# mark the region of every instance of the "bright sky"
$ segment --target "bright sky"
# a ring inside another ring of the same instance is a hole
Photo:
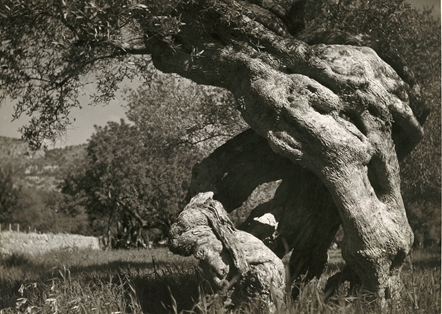
[[[434,15],[440,18],[441,16],[441,1],[439,0],[407,0],[411,5],[417,7],[415,8],[422,9],[424,6],[429,7],[435,6],[433,11]]]
[[[93,94],[93,89],[90,85],[84,89],[84,93],[79,98],[80,103],[84,105],[82,109],[75,108],[71,112],[70,118],[73,122],[67,129],[66,134],[56,143],[55,147],[61,147],[81,144],[86,143],[95,130],[93,125],[104,126],[109,121],[118,121],[122,118],[126,118],[125,114],[124,101],[120,92],[117,93],[115,99],[105,106],[103,105],[91,106],[85,105],[90,101],[89,96]],[[0,104],[0,136],[20,138],[21,135],[18,129],[29,121],[29,117],[24,114],[20,119],[12,121],[12,115],[14,111],[14,103],[7,100]],[[135,88],[140,84],[134,83],[133,86]],[[130,82],[126,86],[131,87]]]
[[[94,131],[94,125],[103,126],[109,121],[118,121],[122,118],[125,118],[125,110],[123,107],[123,101],[119,92],[116,99],[106,106],[87,106],[88,100],[88,95],[93,93],[90,87],[85,87],[85,95],[81,96],[80,100],[82,104],[85,104],[82,110],[76,109],[71,112],[71,117],[77,119],[68,129],[66,134],[56,145],[55,147],[75,145],[86,143]],[[9,101],[4,101],[0,106],[0,136],[3,136],[19,138],[20,136],[18,129],[28,121],[28,117],[24,116],[18,120],[12,122],[13,107],[13,103]],[[424,5],[429,7],[434,6],[434,14],[440,18],[441,16],[441,4],[440,0],[406,0],[417,8],[422,9]],[[135,86],[139,84],[133,83]]]

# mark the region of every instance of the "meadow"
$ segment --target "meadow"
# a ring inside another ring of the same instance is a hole
[[[169,253],[167,248],[156,248],[152,250],[127,250],[111,251],[68,249],[54,251],[35,257],[19,254],[2,257],[0,261],[0,313],[114,313],[225,313],[220,298],[212,295],[210,287],[201,276],[194,259],[181,257]],[[387,313],[410,313],[435,314],[441,312],[441,278],[440,249],[414,251],[403,270],[404,289],[401,301],[388,306]],[[300,294],[296,302],[287,298],[287,308],[279,311],[286,313],[379,313],[380,309],[368,295],[348,295],[344,285],[326,305],[322,300],[322,291],[326,278],[336,272],[344,263],[338,251],[331,251],[329,264],[324,275],[300,287]],[[241,313],[258,313],[257,305],[251,304],[241,310]]]

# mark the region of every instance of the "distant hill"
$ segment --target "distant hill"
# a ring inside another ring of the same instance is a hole
[[[19,139],[0,136],[0,167],[12,167],[17,183],[35,187],[40,189],[49,190],[57,189],[58,184],[62,178],[62,174],[77,160],[85,156],[87,144],[43,151],[44,150],[34,151],[30,150],[27,143]]]
[[[31,152],[31,151],[26,143],[19,139],[0,136],[0,155],[1,159],[10,159],[23,158],[27,159],[35,157],[39,157],[44,156],[44,151]]]

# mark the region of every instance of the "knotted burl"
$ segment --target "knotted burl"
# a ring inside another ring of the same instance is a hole
[[[187,256],[193,255],[199,260],[199,264],[205,276],[218,292],[230,296],[234,305],[238,306],[243,302],[259,299],[270,308],[275,308],[275,304],[283,304],[285,292],[285,270],[282,261],[261,241],[249,233],[235,229],[221,203],[213,199],[213,192],[204,192],[195,196],[179,215],[177,221],[172,225],[169,236],[170,250],[174,253]]]

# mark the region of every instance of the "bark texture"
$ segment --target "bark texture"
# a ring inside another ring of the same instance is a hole
[[[258,299],[271,311],[276,310],[276,304],[284,304],[285,282],[285,270],[281,260],[257,238],[246,232],[235,229],[221,203],[212,199],[213,192],[205,192],[195,196],[180,214],[176,223],[172,225],[169,237],[171,251],[185,256],[194,255],[200,262],[201,267],[216,289],[226,294],[229,288],[233,290],[230,296],[235,306],[240,306],[242,302]]]
[[[319,179],[308,170],[298,165],[293,164],[289,159],[277,154],[271,150],[266,140],[251,130],[246,130],[217,149],[209,156],[193,168],[192,177],[188,198],[204,191],[214,191],[214,198],[223,204],[227,212],[231,212],[239,207],[260,184],[273,181],[282,180],[274,196],[271,200],[254,208],[248,217],[239,228],[250,233],[263,241],[280,258],[293,249],[289,264],[288,283],[303,276],[306,281],[321,275],[327,262],[327,251],[341,222],[340,216],[329,192]],[[294,289],[292,294],[296,296],[298,291]]]
[[[274,152],[305,168],[315,176],[308,188],[295,180],[283,180],[282,193],[314,193],[317,180],[327,189],[336,207],[321,210],[330,214],[335,208],[340,217],[345,234],[342,253],[347,263],[361,279],[363,287],[378,294],[381,299],[397,295],[400,288],[399,272],[413,242],[413,235],[406,216],[400,192],[400,184],[398,158],[412,149],[422,136],[422,128],[412,111],[420,106],[419,86],[411,79],[401,62],[388,65],[371,47],[342,45],[335,41],[330,44],[321,44],[316,41],[310,45],[296,38],[296,18],[299,1],[274,0],[261,1],[207,0],[189,2],[183,10],[180,31],[168,37],[168,41],[154,36],[146,36],[144,49],[151,54],[155,66],[165,72],[174,72],[200,83],[223,87],[231,91],[236,98],[238,107],[244,119],[258,135],[265,139]],[[285,220],[298,220],[298,216],[291,213]],[[306,203],[295,207],[312,206]],[[293,207],[287,202],[284,206]]]

